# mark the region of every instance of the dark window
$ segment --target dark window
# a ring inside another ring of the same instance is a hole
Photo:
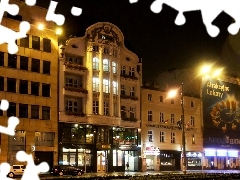
[[[8,67],[13,68],[17,68],[17,55],[12,54],[8,54]]]
[[[20,94],[28,94],[28,81],[26,80],[20,80],[19,91]]]
[[[14,19],[15,20],[22,21],[22,16],[20,15],[16,15],[14,16],[8,13],[7,14],[7,18]]]
[[[29,35],[27,34],[28,35],[24,38],[21,38],[20,41],[20,47],[30,48],[29,47]]]
[[[12,92],[16,93],[16,79],[12,78],[7,78],[7,90],[8,92]]]
[[[0,116],[3,116],[3,112],[4,111],[0,110]]]
[[[4,52],[0,52],[0,66],[4,66]]]
[[[20,56],[20,69],[23,70],[28,70],[28,57]]]
[[[43,74],[50,74],[51,61],[50,63],[50,61],[43,61]]]
[[[39,82],[31,82],[31,95],[39,96]]]
[[[50,84],[44,84],[43,82],[42,87],[42,96],[45,97],[50,97]]]
[[[32,48],[38,50],[40,50],[40,37],[36,36],[32,36]]]
[[[42,106],[42,119],[45,120],[50,120],[50,107],[44,106]]]
[[[34,119],[39,119],[39,106],[37,105],[31,105],[31,118]]]
[[[36,72],[40,73],[40,60],[38,59],[34,59],[33,57],[32,62],[31,70],[32,72]]]
[[[1,77],[0,75],[0,91],[4,91],[4,77]]]
[[[7,115],[8,117],[12,116],[16,116],[16,103],[10,102],[9,103],[9,107],[7,111]]]
[[[51,40],[49,39],[43,38],[43,51],[47,52],[51,52]]]
[[[19,104],[19,118],[28,118],[28,104]]]
[[[121,117],[124,118],[126,117],[126,107],[125,106],[121,106]]]
[[[98,46],[93,46],[92,51],[98,52]]]

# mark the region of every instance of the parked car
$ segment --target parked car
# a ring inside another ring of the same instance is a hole
[[[55,166],[52,168],[50,173],[55,176],[58,175],[62,176],[65,175],[76,175],[80,176],[85,173],[84,172],[82,169],[81,169],[74,166],[68,166],[64,165],[62,166],[58,165],[60,166]]]
[[[13,178],[17,175],[23,175],[24,171],[26,167],[25,165],[12,165],[10,169],[10,171],[7,176],[11,178]]]

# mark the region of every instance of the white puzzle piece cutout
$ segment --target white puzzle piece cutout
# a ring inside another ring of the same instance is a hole
[[[34,161],[33,160],[32,154],[27,154],[26,152],[22,151],[18,151],[16,155],[16,159],[21,162],[27,162],[26,168],[25,169],[21,180],[40,180],[39,175],[40,172],[47,172],[49,170],[49,166],[46,162],[42,162],[38,165],[35,165]]]
[[[10,165],[8,163],[4,162],[0,164],[0,180],[14,180],[14,179],[7,177],[7,176],[10,171]]]

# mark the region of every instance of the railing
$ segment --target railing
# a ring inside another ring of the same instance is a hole
[[[138,80],[138,78],[137,77],[125,74],[120,74],[121,77],[130,79],[134,80]]]
[[[132,99],[130,100],[138,101],[138,97],[131,96],[127,95],[121,95],[120,97],[123,99]]]
[[[85,117],[86,116],[85,113],[81,112],[65,111],[65,113],[66,115],[75,116]]]
[[[77,92],[81,92],[87,94],[88,92],[89,91],[81,87],[76,87],[68,86],[63,87],[65,88],[65,90]]]
[[[79,71],[84,70],[88,70],[88,68],[83,66],[84,65],[77,64],[67,61],[63,63],[65,64],[64,65],[68,68],[70,69],[81,70]]]
[[[125,121],[137,122],[137,119],[136,118],[124,117],[123,116],[122,120]]]

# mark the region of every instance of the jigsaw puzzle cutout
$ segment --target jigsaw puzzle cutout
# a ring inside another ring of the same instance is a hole
[[[209,1],[203,0],[204,1],[184,0],[181,1],[177,0],[156,0],[151,4],[150,8],[152,12],[156,13],[160,13],[162,9],[162,5],[165,4],[169,6],[178,11],[178,14],[175,20],[175,24],[178,25],[183,25],[186,21],[185,16],[182,14],[185,12],[200,10],[202,15],[203,22],[209,35],[212,37],[216,37],[219,33],[220,31],[218,27],[212,24],[212,23],[217,17],[221,12],[224,12],[231,16],[231,17],[235,19],[235,22],[228,26],[228,32],[233,35],[237,34],[239,30],[240,26],[240,12],[239,14],[240,1],[238,0],[229,0],[231,1],[223,0],[213,0]],[[138,2],[138,0],[129,0],[130,3],[134,3]]]
[[[49,170],[49,166],[46,162],[42,162],[38,165],[35,165],[34,161],[33,160],[32,154],[27,154],[26,152],[22,151],[18,151],[16,155],[16,159],[21,162],[27,162],[27,164],[22,177],[21,180],[40,180],[39,176],[37,175],[41,172],[47,172]]]
[[[15,134],[15,129],[16,127],[19,123],[19,119],[16,117],[12,116],[8,118],[8,127],[6,127],[0,126],[0,132],[8,135],[14,136]],[[6,100],[1,100],[0,108],[2,111],[6,111],[9,107],[9,102]]]
[[[65,17],[61,14],[55,14],[55,10],[57,6],[58,2],[54,1],[51,1],[50,3],[46,17],[46,20],[49,21],[53,21],[58,25],[60,26],[64,24],[65,20]],[[74,6],[71,9],[71,14],[75,16],[77,16],[81,15],[82,11],[82,9]]]
[[[4,162],[0,164],[0,179],[3,180],[14,180],[12,178],[8,178],[7,176],[10,171],[10,165],[8,163]]]

